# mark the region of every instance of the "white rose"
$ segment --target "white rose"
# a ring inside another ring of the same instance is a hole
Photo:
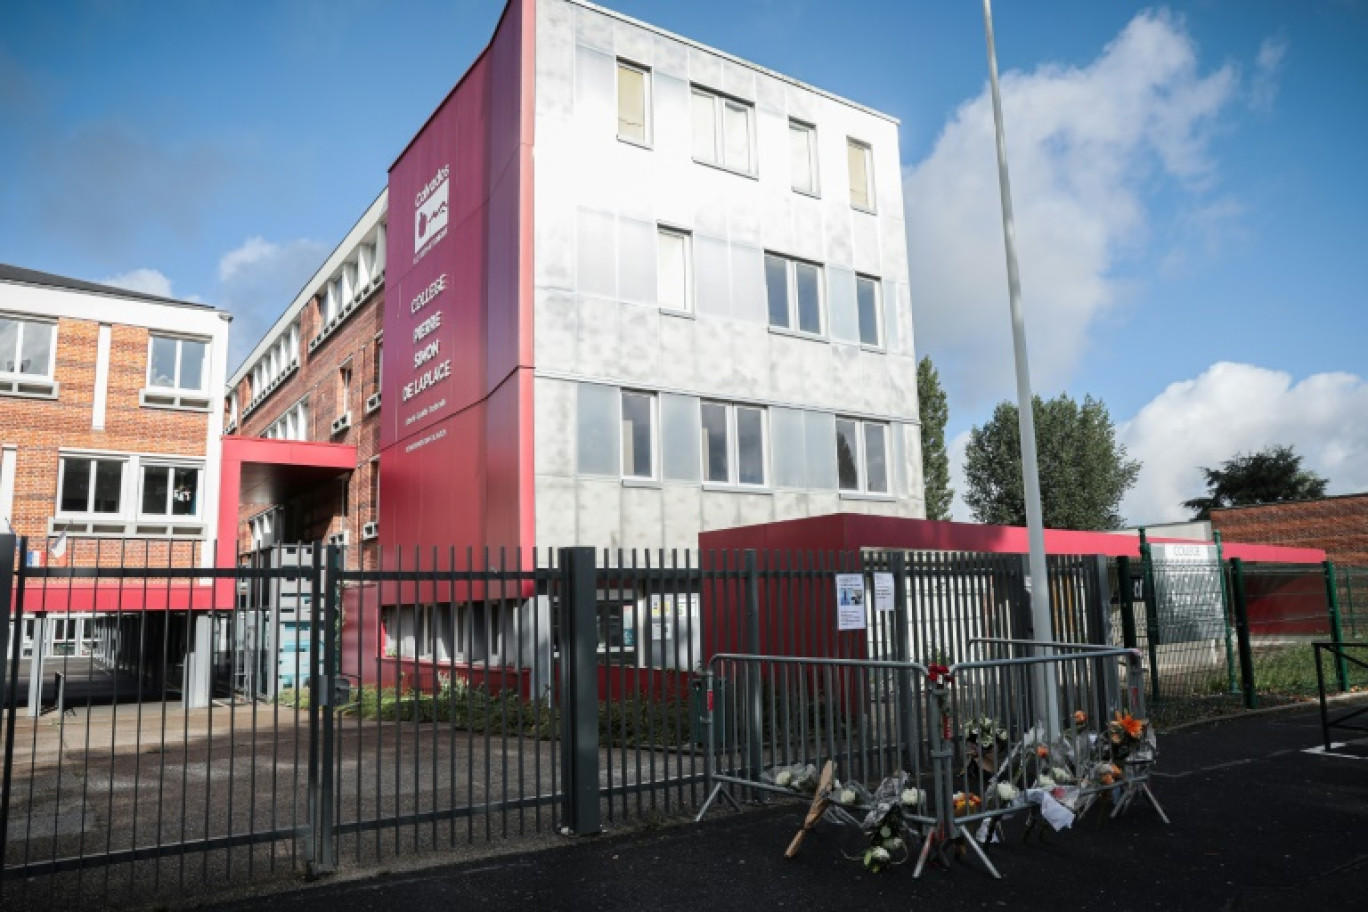
[[[1054,787],[1056,783],[1052,778],[1046,775],[1040,775],[1036,782],[1036,787],[1042,789]]]
[[[1052,768],[1051,773],[1052,778],[1057,782],[1071,782],[1073,778],[1072,774],[1065,768],[1056,766]]]
[[[789,787],[793,781],[793,772],[785,770],[778,773],[775,778],[776,785],[783,787]]]
[[[845,789],[840,792],[838,799],[839,803],[848,805],[856,803],[857,797],[856,792],[852,789]]]
[[[919,805],[921,798],[921,789],[910,788],[904,790],[901,795],[901,803],[906,806],[913,807]]]
[[[902,839],[898,837],[895,837],[884,841],[883,847],[891,852],[903,849],[904,844]]]
[[[872,861],[879,864],[886,864],[891,860],[891,856],[887,849],[880,847],[875,847],[871,853]]]
[[[1011,802],[1017,797],[1018,791],[1011,783],[1005,782],[1001,782],[997,784],[997,793],[1000,800],[1004,802]]]

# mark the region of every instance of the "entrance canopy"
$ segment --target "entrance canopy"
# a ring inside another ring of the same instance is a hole
[[[353,470],[356,466],[356,447],[352,445],[228,436],[222,439],[222,468],[216,562],[220,566],[234,566],[237,556],[237,531],[241,505],[266,505],[282,503],[293,493],[310,489]]]

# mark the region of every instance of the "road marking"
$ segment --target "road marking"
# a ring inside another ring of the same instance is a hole
[[[1330,746],[1331,750],[1327,750],[1324,745],[1302,750],[1303,753],[1322,756],[1331,756],[1357,760],[1368,760],[1368,756],[1338,752],[1333,750],[1333,748],[1342,748],[1348,746],[1344,743],[1338,742],[1332,742]]]

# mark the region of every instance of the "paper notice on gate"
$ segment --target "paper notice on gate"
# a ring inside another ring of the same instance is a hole
[[[864,574],[836,574],[836,588],[838,627],[840,631],[866,629]]]
[[[894,581],[892,573],[884,572],[874,572],[873,577],[876,610],[882,612],[894,611]]]

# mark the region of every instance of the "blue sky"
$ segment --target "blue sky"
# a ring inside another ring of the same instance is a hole
[[[1211,0],[1158,6],[1077,0],[999,0],[994,9],[1035,391],[1102,398],[1143,471],[1122,512],[1136,523],[1182,518],[1178,502],[1201,492],[1199,467],[1273,443],[1292,443],[1339,493],[1368,490],[1368,303],[1362,290],[1368,181],[1363,163],[1368,140],[1368,4],[1361,0]],[[387,167],[487,41],[502,7],[496,0],[260,2],[9,2],[0,16],[0,261],[212,303],[235,312],[233,356],[245,353],[384,185]],[[949,396],[951,450],[961,452],[968,430],[1014,392],[981,7],[977,0],[840,4],[812,0],[618,0],[616,9],[898,116],[918,349],[940,365]]]

